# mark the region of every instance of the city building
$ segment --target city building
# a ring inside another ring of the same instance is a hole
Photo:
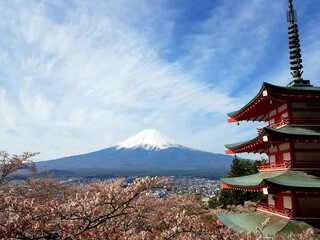
[[[258,133],[256,138],[239,143],[225,145],[229,149],[225,152],[230,154],[245,153],[259,153],[268,155],[267,163],[258,166],[259,173],[247,176],[222,179],[222,189],[234,189],[246,191],[261,191],[266,195],[265,202],[257,202],[257,211],[252,213],[234,214],[218,214],[219,223],[240,231],[254,231],[258,227],[264,226],[263,233],[268,234],[285,234],[291,232],[300,232],[310,227],[319,232],[320,212],[320,88],[312,86],[310,81],[302,79],[302,64],[298,30],[298,26],[296,22],[296,13],[293,7],[292,0],[288,0],[289,8],[287,13],[288,23],[290,58],[292,81],[286,86],[278,86],[267,83],[263,83],[259,92],[249,103],[239,110],[229,114],[228,122],[251,121],[262,121],[268,123],[264,128],[257,129]]]

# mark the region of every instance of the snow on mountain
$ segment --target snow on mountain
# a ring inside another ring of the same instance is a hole
[[[114,146],[118,149],[124,149],[122,148],[130,149],[143,148],[149,150],[161,150],[172,147],[180,147],[185,148],[185,147],[176,143],[176,142],[169,138],[161,134],[161,133],[154,129],[147,129],[120,143]]]

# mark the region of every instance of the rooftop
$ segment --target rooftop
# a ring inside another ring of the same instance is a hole
[[[236,214],[217,214],[217,218],[226,226],[231,228],[236,231],[252,232],[256,232],[257,228],[261,228],[263,223],[267,222],[265,226],[262,231],[263,234],[268,235],[282,234],[297,233],[297,234],[302,232],[309,228],[313,228],[313,229],[318,236],[320,233],[319,225],[318,227],[315,222],[308,222],[292,220],[287,220],[276,216],[270,215],[256,211],[256,212]]]

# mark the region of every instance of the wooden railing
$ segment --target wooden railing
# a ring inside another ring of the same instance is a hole
[[[290,121],[286,118],[281,118],[281,119],[280,121],[276,121],[276,122],[269,125],[268,127],[273,128],[277,128],[287,125],[289,122]]]
[[[277,163],[263,164],[259,164],[258,167],[259,171],[263,171],[278,169],[287,169],[291,167],[291,163],[290,161],[286,161],[282,163]]]
[[[280,208],[276,208],[278,207],[268,205],[265,203],[258,202],[257,205],[258,210],[262,210],[268,212],[272,214],[275,214],[280,215],[287,218],[291,218],[293,214],[293,213],[291,209]]]

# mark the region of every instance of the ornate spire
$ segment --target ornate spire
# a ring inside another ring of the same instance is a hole
[[[292,70],[291,74],[293,78],[293,80],[287,85],[290,86],[310,86],[310,81],[308,80],[303,80],[302,77],[302,72],[303,74],[302,68],[303,68],[301,56],[300,42],[299,38],[297,20],[297,16],[296,12],[293,8],[293,5],[292,0],[288,0],[288,6],[289,8],[287,12],[287,20],[289,24],[288,28],[289,38],[290,61],[290,65],[291,65],[290,69]]]

